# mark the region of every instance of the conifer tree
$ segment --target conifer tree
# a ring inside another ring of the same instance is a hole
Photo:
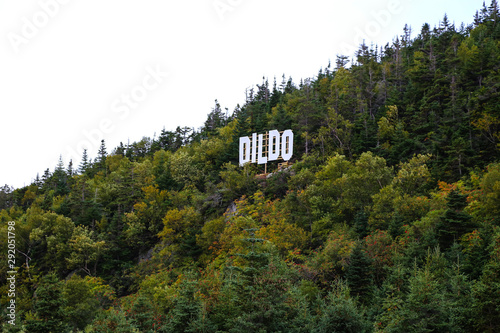
[[[90,165],[88,158],[88,156],[87,149],[84,149],[83,152],[82,156],[82,160],[79,167],[79,172],[80,174],[84,174],[86,172]]]
[[[71,158],[67,168],[67,172],[68,176],[72,177],[74,173],[74,171],[72,159]]]
[[[95,163],[97,164],[98,170],[105,171],[106,169],[106,159],[107,153],[106,149],[105,142],[104,140],[101,140],[101,144],[98,152],[98,156]]]
[[[360,297],[361,301],[368,301],[372,291],[373,283],[371,262],[363,249],[362,243],[358,242],[352,251],[349,260],[349,264],[346,271],[346,276],[348,285],[353,294]]]
[[[472,231],[471,216],[464,212],[463,210],[467,205],[466,196],[461,194],[456,190],[452,190],[448,195],[447,209],[442,217],[437,229],[438,233],[437,235],[440,244],[443,249],[447,249],[463,235],[471,231]]]
[[[365,211],[361,210],[356,213],[356,214],[354,218],[354,228],[358,237],[361,239],[367,236],[368,234],[368,217]]]
[[[34,315],[28,317],[26,327],[28,332],[39,333],[55,333],[64,332],[65,325],[64,322],[65,316],[63,311],[64,303],[62,283],[58,281],[57,276],[53,273],[51,273],[42,278],[41,283],[36,290],[36,296],[34,300]]]
[[[69,192],[69,188],[67,182],[67,176],[62,159],[62,156],[60,156],[59,161],[53,174],[53,179],[55,187],[55,195],[63,195],[68,193]]]
[[[371,327],[370,323],[365,316],[362,309],[358,305],[355,299],[350,294],[348,286],[342,281],[336,281],[333,286],[333,290],[329,292],[327,297],[323,300],[320,308],[319,309],[320,315],[316,318],[312,332],[317,333],[343,332],[348,333],[358,333],[371,332]]]
[[[289,306],[285,303],[286,297],[285,291],[287,286],[284,277],[279,275],[270,268],[272,261],[270,254],[262,248],[262,244],[265,240],[261,238],[256,238],[255,233],[259,229],[246,229],[250,236],[244,239],[244,243],[248,244],[247,253],[239,254],[239,257],[245,261],[245,267],[241,268],[240,280],[237,284],[238,306],[241,310],[241,314],[237,317],[231,320],[232,329],[229,331],[235,333],[269,331],[274,332],[280,331],[285,332],[287,323],[287,315],[290,311]]]

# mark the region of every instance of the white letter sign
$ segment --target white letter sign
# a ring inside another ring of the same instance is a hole
[[[293,134],[292,130],[285,130],[282,134],[277,130],[271,130],[267,135],[253,133],[251,139],[248,137],[239,137],[239,165],[242,166],[247,163],[253,163],[264,164],[270,161],[274,161],[280,159],[286,161],[290,160],[293,155]]]

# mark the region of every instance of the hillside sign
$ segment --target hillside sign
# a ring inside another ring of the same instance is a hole
[[[247,163],[252,163],[265,164],[269,161],[280,160],[289,161],[293,154],[293,134],[292,130],[286,130],[281,133],[277,130],[272,130],[267,133],[258,135],[254,132],[251,137],[239,137],[239,165],[242,166]]]

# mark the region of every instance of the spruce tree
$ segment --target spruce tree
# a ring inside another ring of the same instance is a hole
[[[349,260],[349,264],[346,271],[346,276],[349,287],[353,294],[360,297],[361,301],[367,301],[372,293],[373,281],[373,274],[370,260],[363,249],[362,243],[358,242],[352,251]]]
[[[234,132],[233,136],[228,153],[227,152],[228,156],[225,156],[225,159],[230,160],[236,162],[238,161],[239,143],[239,138],[245,136],[249,136],[250,134],[247,109],[243,108],[238,112],[237,121]]]
[[[288,287],[286,283],[286,278],[279,274],[278,268],[270,269],[270,265],[273,261],[269,253],[262,249],[262,243],[266,240],[255,237],[255,232],[259,229],[246,229],[250,236],[243,241],[249,246],[248,252],[243,254],[239,254],[239,257],[245,261],[246,265],[241,270],[240,280],[237,284],[237,305],[241,312],[239,316],[231,320],[230,324],[231,328],[229,331],[234,333],[253,332],[262,332],[266,331],[275,332],[284,332],[289,331],[287,328],[287,315],[290,311],[290,307],[286,302],[286,291]],[[279,263],[275,262],[273,266]]]
[[[69,188],[67,182],[67,175],[63,165],[62,156],[60,156],[59,161],[56,167],[52,177],[54,182],[55,188],[55,195],[64,195],[68,193],[69,192]]]
[[[104,171],[106,170],[106,159],[107,153],[106,149],[105,142],[104,140],[101,140],[101,144],[98,152],[98,156],[96,159],[96,163],[99,171]]]
[[[36,290],[36,295],[34,299],[34,316],[32,316],[26,320],[26,327],[28,332],[37,333],[57,333],[64,332],[65,323],[64,325],[65,314],[63,313],[64,303],[62,283],[58,281],[57,276],[53,273],[51,273],[42,278],[41,283]]]
[[[72,159],[71,158],[67,168],[67,173],[70,177],[73,176],[74,172]]]
[[[89,167],[89,163],[87,149],[84,149],[83,152],[82,156],[82,160],[79,167],[79,172],[80,174],[84,174],[87,170]]]
[[[357,236],[361,239],[367,236],[368,234],[368,217],[365,211],[364,210],[360,210],[355,214],[354,221],[354,229],[356,233]]]
[[[438,233],[437,234],[440,245],[443,249],[447,249],[463,235],[471,231],[472,231],[471,216],[464,212],[463,210],[467,205],[466,196],[461,194],[457,190],[453,190],[448,194],[447,201],[448,199],[447,207],[448,207],[441,219],[437,229]]]

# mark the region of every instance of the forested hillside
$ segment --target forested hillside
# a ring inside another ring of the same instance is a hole
[[[80,163],[61,163],[41,174],[31,185],[14,190],[5,185],[0,192],[0,300],[3,332],[449,332],[500,332],[500,10],[495,0],[477,12],[471,25],[454,26],[446,16],[434,29],[426,23],[418,33],[405,26],[402,35],[386,46],[361,45],[355,55],[340,56],[312,78],[296,82],[285,76],[271,83],[267,79],[246,92],[246,100],[229,115],[217,102],[200,129],[181,128],[112,149],[103,141],[98,156],[84,154]],[[277,162],[268,163],[266,177],[263,164],[238,165],[239,137],[274,130],[292,129],[295,136],[293,166],[277,171]],[[16,229],[16,326],[8,324],[8,230]]]

